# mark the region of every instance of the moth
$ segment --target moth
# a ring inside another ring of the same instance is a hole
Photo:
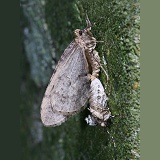
[[[87,22],[87,27],[81,30],[77,28],[74,32],[76,37],[75,38],[64,51],[57,65],[46,90],[41,104],[41,118],[42,122],[45,126],[52,127],[60,125],[67,120],[67,118],[73,115],[81,110],[85,105],[89,97],[90,89],[90,81],[91,77],[97,77],[100,70],[100,64],[99,66],[100,59],[98,53],[95,49],[96,45],[96,40],[90,31],[91,29],[91,24],[87,15],[86,24]]]
[[[101,82],[98,78],[94,78],[91,82],[90,89],[89,105],[90,104],[89,110],[91,113],[91,115],[87,115],[89,116],[85,118],[85,119],[88,125],[89,124],[90,126],[94,126],[98,124],[99,124],[103,127],[106,127],[107,123],[107,120],[111,117],[111,113],[108,107],[107,108],[107,103],[108,97],[107,97],[103,86]]]

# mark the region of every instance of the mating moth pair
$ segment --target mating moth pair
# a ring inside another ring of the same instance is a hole
[[[106,106],[107,98],[103,87],[100,81],[97,77],[99,76],[100,66],[100,58],[97,51],[95,49],[97,40],[92,36],[91,29],[91,24],[87,16],[86,24],[87,22],[87,26],[84,30],[76,29],[74,32],[76,37],[69,45],[64,51],[52,76],[49,83],[43,98],[41,106],[41,120],[45,126],[52,127],[60,125],[64,122],[72,115],[80,111],[85,105],[89,98],[90,107],[89,109],[91,113],[85,120],[88,124],[93,126],[99,124],[104,127],[106,126],[106,122],[109,118],[111,116],[111,112],[109,110]]]

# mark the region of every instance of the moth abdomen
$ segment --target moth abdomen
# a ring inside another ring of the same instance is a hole
[[[91,83],[89,102],[90,103],[89,110],[90,111],[92,115],[90,115],[85,119],[88,124],[93,126],[93,124],[99,124],[103,127],[106,127],[107,123],[107,120],[110,118],[111,114],[111,113],[107,107],[107,102],[108,98],[105,93],[105,91],[99,79],[97,78],[96,78],[92,80]]]

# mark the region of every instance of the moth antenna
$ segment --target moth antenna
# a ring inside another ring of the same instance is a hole
[[[109,77],[107,73],[101,64],[100,65],[101,69],[102,69],[106,76],[107,84],[109,80]]]
[[[106,41],[95,41],[98,43],[104,43]]]
[[[86,15],[86,23],[87,25],[86,30],[90,31],[92,26],[92,25],[88,17],[87,12]]]

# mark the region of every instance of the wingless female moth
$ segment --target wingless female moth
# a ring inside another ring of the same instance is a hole
[[[100,66],[100,58],[97,51],[95,49],[97,40],[92,36],[91,29],[91,24],[87,16],[86,22],[87,26],[84,30],[76,29],[74,32],[76,37],[69,45],[64,51],[59,61],[51,78],[47,88],[44,95],[41,106],[41,118],[42,122],[45,126],[52,127],[60,125],[67,120],[67,118],[81,110],[85,105],[89,97],[92,105],[94,95],[90,96],[90,82],[91,84],[91,89],[92,89],[98,86],[93,83],[98,80],[97,77],[99,76]],[[96,106],[91,105],[90,110],[96,122],[97,122],[103,126],[100,122],[103,119],[99,117],[96,117],[100,115],[95,114],[94,109],[98,112],[95,108]],[[91,91],[92,94],[97,94],[97,92]],[[100,114],[104,114],[101,111]],[[105,118],[103,121],[108,119]],[[102,102],[103,98],[101,97]]]
[[[107,107],[107,103],[108,97],[107,97],[102,84],[98,78],[94,78],[96,79],[91,80],[90,93],[89,102],[90,106],[89,111],[90,111],[92,115],[88,115],[87,119],[86,117],[85,119],[88,124],[92,126],[99,124],[103,127],[106,127],[107,123],[107,120],[110,118],[111,114],[111,113]]]

